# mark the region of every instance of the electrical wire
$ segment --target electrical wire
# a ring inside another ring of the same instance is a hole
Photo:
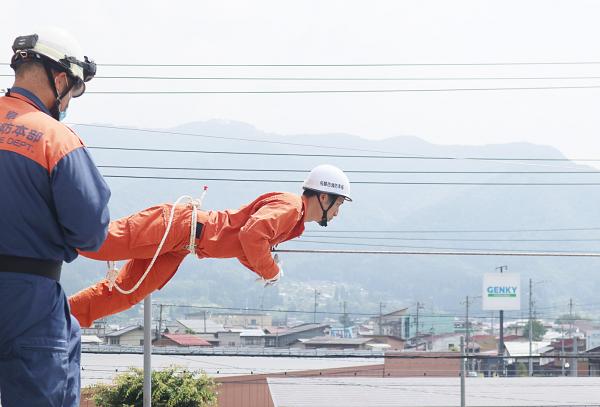
[[[227,77],[203,76],[152,76],[130,75],[106,75],[104,76],[95,76],[94,79],[107,79],[162,80],[201,80],[214,81],[227,80],[238,81],[242,80],[253,81],[467,81],[474,80],[478,81],[515,80],[519,81],[526,80],[595,80],[600,79],[600,76],[570,76],[522,77],[438,77],[283,77],[231,76]],[[0,74],[0,77],[13,77],[15,74]]]
[[[539,256],[559,256],[563,255],[567,257],[573,256],[576,257],[599,257],[600,253],[594,252],[568,251],[561,250],[561,251],[542,249],[501,249],[453,247],[422,246],[382,244],[376,244],[352,242],[341,242],[323,241],[307,240],[300,238],[292,242],[295,243],[305,243],[328,244],[351,246],[382,247],[394,248],[417,249],[437,250],[460,251],[473,251],[473,255],[481,254],[482,255],[509,255]],[[429,254],[433,255],[438,254],[442,255],[455,253],[407,252],[406,254]],[[286,249],[275,249],[274,252],[286,252]],[[318,253],[330,253],[333,251],[321,251],[317,250]],[[395,254],[391,252],[382,252],[379,254]],[[352,253],[352,251],[343,251],[343,253]],[[357,254],[361,253],[364,254],[364,251],[358,251]],[[319,236],[321,239],[323,236]],[[377,254],[376,252],[371,254]]]
[[[512,66],[535,65],[599,65],[600,61],[588,61],[583,60],[579,61],[504,61],[482,62],[455,62],[425,63],[421,62],[411,63],[331,63],[328,64],[322,63],[300,64],[280,63],[242,64],[203,64],[181,63],[162,64],[152,63],[109,63],[97,64],[100,66],[123,67],[387,67],[410,66]],[[0,65],[11,65],[8,63],[0,63]]]
[[[339,156],[329,155],[330,157],[347,158],[375,158],[388,157],[388,153],[396,154],[396,158],[409,159],[413,159],[472,160],[478,160],[486,162],[492,161],[548,161],[547,159],[539,158],[530,158],[516,159],[504,157],[496,159],[485,157],[448,157],[398,154],[393,152],[380,150],[321,145],[278,141],[250,138],[233,137],[209,135],[196,133],[172,131],[167,130],[141,129],[126,127],[93,124],[77,123],[70,123],[71,125],[119,130],[140,132],[150,134],[161,134],[176,135],[225,140],[254,142],[266,144],[287,145],[297,147],[304,147],[324,149],[367,152],[382,154],[387,154],[384,156],[380,155],[370,156]],[[589,160],[573,160],[565,158],[561,159],[552,158],[551,161],[591,161]],[[530,166],[535,164],[529,164],[517,162],[516,165],[526,165]],[[571,168],[569,167],[562,167],[550,166],[557,168]],[[549,165],[539,165],[537,166],[550,167]],[[183,151],[179,149],[177,152]]]
[[[595,170],[591,171],[491,171],[425,171],[403,170],[362,170],[344,169],[344,173],[371,174],[428,174],[445,174],[455,174],[468,175],[475,174],[479,175],[504,174],[534,175],[579,174],[591,174],[600,175],[600,171]],[[177,167],[153,166],[131,165],[97,165],[98,168],[125,169],[162,170],[208,171],[241,172],[263,172],[286,173],[306,173],[306,169],[287,169],[241,168],[226,168],[204,167]]]
[[[600,239],[509,239],[467,239],[445,238],[416,238],[394,237],[353,236],[345,236],[325,234],[326,235],[313,235],[305,233],[301,238],[316,238],[339,239],[375,240],[415,241],[446,241],[469,242],[567,242],[571,243],[588,242],[600,242]],[[343,244],[343,242],[339,242],[338,243]]]
[[[359,317],[377,318],[384,314],[346,311],[348,312],[332,311],[281,309],[242,307],[211,306],[189,305],[166,303],[154,303],[153,306],[158,306],[178,308],[205,310],[230,311],[237,311],[246,313],[251,312],[258,312],[262,313],[267,312],[279,313],[302,314],[333,315],[341,316],[342,315],[349,315]],[[465,314],[462,311],[453,313],[430,313],[419,312],[419,318],[464,318]],[[521,311],[505,311],[505,315],[504,320],[509,321],[520,320],[524,319],[521,315],[517,316],[511,316],[510,313],[521,313]],[[472,318],[490,319],[491,315],[485,313],[469,313]],[[415,319],[417,314],[414,312],[407,312],[405,316]],[[431,325],[428,321],[427,325]]]
[[[335,154],[313,153],[292,153],[249,151],[198,150],[196,149],[173,149],[157,148],[123,147],[94,146],[93,145],[86,148],[91,149],[117,151],[132,151],[155,152],[186,153],[216,154],[233,155],[279,156],[308,157],[317,157],[365,159],[384,159],[407,160],[411,159],[420,160],[447,160],[451,161],[455,160],[476,161],[496,161],[500,162],[509,161],[556,161],[571,162],[575,161],[580,162],[595,162],[600,161],[600,158],[551,158],[529,157],[512,158],[508,157],[479,157],[435,156],[397,155],[353,155]],[[236,139],[234,140],[249,141],[244,139]],[[155,131],[158,133],[166,133],[162,131]]]
[[[594,89],[600,89],[600,85],[583,85],[577,86],[574,85],[570,86],[531,86],[509,87],[465,88],[432,88],[378,89],[339,89],[285,90],[273,90],[263,91],[259,90],[245,91],[238,90],[234,91],[194,91],[190,90],[180,91],[175,90],[163,91],[154,90],[150,91],[87,91],[86,94],[105,95],[177,95],[204,94],[347,94],[352,93],[356,94],[373,93],[406,93],[423,92],[427,93],[436,92],[465,92],[488,91],[519,91],[542,90],[571,90]]]
[[[576,227],[554,228],[534,228],[512,229],[441,229],[419,230],[410,229],[400,230],[388,230],[366,229],[338,229],[329,231],[319,230],[306,230],[306,233],[387,233],[458,233],[512,233],[535,232],[551,232],[574,231],[600,231],[600,226],[596,226],[592,227]]]
[[[361,184],[370,185],[425,185],[432,186],[436,185],[441,186],[447,185],[448,186],[600,186],[600,182],[592,182],[588,183],[580,182],[561,183],[553,182],[542,183],[524,182],[519,183],[503,182],[407,182],[385,181],[352,181],[352,184],[361,185]],[[144,179],[165,180],[179,180],[202,181],[237,182],[270,183],[290,183],[301,184],[302,180],[263,179],[249,179],[227,178],[195,177],[154,176],[130,175],[107,174],[103,172],[102,176],[106,178]]]

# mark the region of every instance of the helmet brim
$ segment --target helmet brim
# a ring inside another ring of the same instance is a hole
[[[303,187],[304,190],[308,190],[313,191],[318,193],[322,193],[335,196],[342,197],[343,197],[345,202],[346,201],[352,202],[354,200],[353,199],[346,195],[342,195],[338,193],[333,193],[333,192],[315,189],[313,188]]]

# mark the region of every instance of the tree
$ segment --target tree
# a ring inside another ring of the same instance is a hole
[[[534,341],[538,341],[542,340],[547,330],[540,321],[536,320],[533,320],[532,323],[533,330],[532,331],[532,337]],[[524,328],[523,332],[523,336],[527,338],[529,337],[529,323],[527,323]]]
[[[346,313],[340,315],[338,319],[341,324],[342,324],[345,329],[354,325],[354,322],[350,316]]]
[[[528,368],[526,364],[522,362],[517,362],[516,365],[516,375],[520,377],[523,377],[528,376]]]
[[[217,405],[216,388],[217,386],[212,378],[203,373],[194,372],[172,366],[164,370],[152,372],[152,405],[162,407],[212,407]],[[90,386],[94,402],[101,407],[143,407],[143,370],[131,367],[128,372],[116,376],[111,385],[101,384]]]

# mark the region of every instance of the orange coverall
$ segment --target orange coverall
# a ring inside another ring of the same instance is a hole
[[[271,255],[271,247],[299,236],[304,232],[305,197],[289,193],[272,192],[262,195],[251,203],[237,210],[215,211],[198,211],[197,222],[203,224],[201,235],[196,241],[196,255],[201,258],[236,258],[246,267],[265,279],[271,279],[280,272]],[[84,327],[89,327],[96,319],[128,309],[157,289],[162,288],[175,273],[188,252],[186,247],[189,243],[192,205],[177,205],[174,220],[169,234],[153,267],[137,290],[129,295],[124,295],[115,290],[109,291],[107,279],[80,291],[68,299],[72,313]],[[119,272],[116,283],[125,290],[135,285],[150,263],[165,232],[172,208],[169,203],[146,209],[130,216],[111,222],[107,238],[98,252],[81,252],[83,256],[98,260],[129,260]]]

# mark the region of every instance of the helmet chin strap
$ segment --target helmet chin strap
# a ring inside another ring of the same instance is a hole
[[[318,197],[318,201],[320,206],[322,210],[322,219],[317,223],[321,226],[326,227],[328,224],[328,218],[327,214],[330,209],[332,208],[336,201],[336,199],[331,200],[331,201],[327,209],[324,208],[322,203],[320,199],[320,197]]]
[[[61,95],[56,87],[54,77],[50,68],[46,62],[43,65],[47,74],[51,87],[54,92],[55,96],[55,101],[52,106],[49,110],[52,116],[55,120],[59,120],[60,116],[60,105],[62,98],[66,96],[69,92],[73,86],[73,84],[68,85],[65,89]]]

